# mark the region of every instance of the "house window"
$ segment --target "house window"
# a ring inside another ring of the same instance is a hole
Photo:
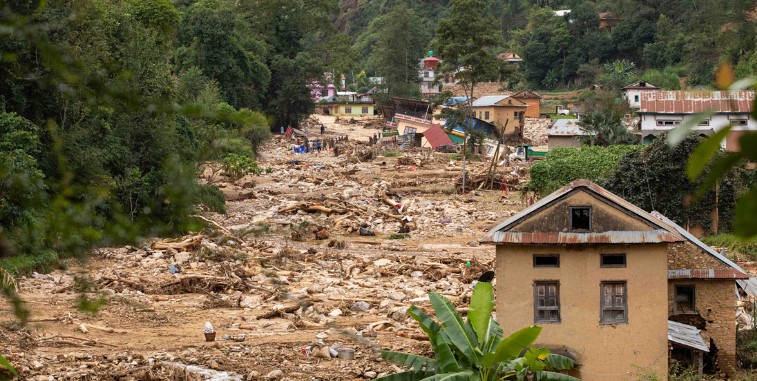
[[[601,267],[626,267],[626,254],[601,254]]]
[[[634,102],[638,103],[639,101],[639,95],[634,95]]]
[[[675,126],[680,125],[681,121],[682,120],[673,120],[663,119],[660,119],[656,120],[656,125],[659,126]]]
[[[674,313],[691,313],[696,312],[695,307],[695,285],[675,285]]]
[[[424,73],[423,73],[425,78],[431,77],[430,76],[430,75],[429,71],[424,71]]]
[[[352,112],[352,108],[350,107],[346,107],[345,109],[345,113],[347,114],[351,114]]]
[[[484,115],[484,119],[487,120],[489,120],[490,116],[490,112],[488,111],[486,111]]]
[[[480,110],[478,113],[478,118],[481,119],[482,117],[482,113]]]
[[[698,126],[709,126],[710,122],[709,124],[710,121],[707,119],[708,120],[703,120],[697,123]]]
[[[570,207],[570,231],[591,231],[591,207]]]
[[[602,324],[615,324],[628,322],[627,310],[627,285],[625,281],[615,281],[611,282],[601,282],[601,315],[600,320]]]
[[[555,281],[534,281],[534,319],[535,323],[560,323],[560,318],[559,287],[559,282]]]
[[[362,114],[367,114],[369,113],[368,109],[369,111],[368,107],[362,107]]]
[[[747,124],[747,120],[745,119],[733,119],[735,120],[731,120],[731,125],[734,126],[746,126]]]
[[[559,254],[533,254],[533,267],[559,267],[560,262],[559,261]]]

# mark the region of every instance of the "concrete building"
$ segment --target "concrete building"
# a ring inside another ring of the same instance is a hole
[[[474,113],[474,117],[481,120],[495,125],[500,131],[507,123],[507,129],[506,134],[516,133],[521,135],[525,120],[525,113],[528,107],[526,103],[512,97],[504,95],[491,95],[481,97],[472,101],[470,106]]]
[[[628,380],[640,378],[639,369],[654,373],[658,379],[666,379],[669,364],[698,367],[708,373],[728,377],[734,376],[736,367],[736,332],[737,282],[753,281],[743,269],[699,240],[682,227],[657,212],[648,213],[587,180],[576,180],[491,229],[480,242],[497,244],[497,309],[499,321],[506,333],[535,323],[544,327],[536,345],[566,353],[574,357],[579,365],[575,375],[584,380]]]
[[[440,60],[432,55],[430,51],[428,56],[420,61],[420,68],[419,72],[420,82],[420,89],[421,95],[425,98],[430,98],[438,95],[441,91],[442,87],[441,83],[436,84],[434,83],[437,78],[437,70],[436,70]]]
[[[701,113],[712,110],[712,115],[698,123],[692,130],[698,134],[708,136],[730,124],[733,128],[722,144],[723,148],[734,151],[739,150],[738,139],[743,133],[757,131],[757,121],[751,118],[750,115],[755,97],[755,91],[658,91],[641,93],[640,108],[637,112],[641,119],[639,129],[643,143],[650,143],[653,139]]]
[[[374,102],[371,96],[360,94],[353,92],[338,92],[335,94],[320,98],[315,104],[315,109],[316,113],[327,115],[347,117],[354,116],[374,116]],[[329,94],[333,90],[329,87]]]
[[[667,244],[684,241],[678,232],[655,217],[587,180],[576,180],[491,229],[481,241],[496,244],[497,298],[497,318],[506,333],[535,323],[544,327],[536,345],[572,355],[579,365],[574,375],[585,381],[639,379],[641,371],[654,374],[661,380],[667,379],[668,363]]]
[[[551,150],[554,148],[563,147],[580,147],[581,143],[580,138],[589,135],[582,130],[578,124],[578,119],[557,119],[547,130],[547,135],[548,149]]]
[[[522,90],[510,96],[513,98],[526,104],[527,108],[525,112],[525,117],[538,118],[541,116],[541,101],[542,97],[538,93],[528,90]]]
[[[627,100],[631,108],[635,109],[639,109],[641,100],[641,94],[647,92],[658,91],[659,88],[651,84],[644,81],[640,81],[628,85],[622,88],[622,94],[623,98]]]

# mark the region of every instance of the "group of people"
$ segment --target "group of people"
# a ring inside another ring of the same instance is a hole
[[[305,149],[305,153],[320,153],[322,150],[327,152],[332,149],[336,150],[337,143],[341,141],[346,141],[347,139],[346,135],[331,138],[323,139],[310,140],[306,137],[304,144]]]

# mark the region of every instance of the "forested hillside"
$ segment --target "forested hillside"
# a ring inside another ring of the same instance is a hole
[[[712,83],[715,69],[720,63],[729,62],[735,69],[737,78],[757,74],[757,5],[751,0],[671,0],[654,1],[642,0],[590,1],[517,0],[507,1],[484,0],[468,1],[471,7],[482,8],[481,16],[496,16],[504,43],[494,48],[496,53],[510,51],[519,54],[524,60],[519,69],[509,79],[513,86],[527,86],[537,89],[551,89],[567,87],[583,87],[596,83],[615,87],[632,78],[645,78],[651,82],[667,88],[677,88],[681,77],[687,86],[708,86]],[[448,16],[450,1],[440,0],[376,1],[354,0],[340,0],[339,12],[334,25],[352,37],[355,48],[363,59],[355,65],[358,70],[365,69],[369,75],[383,76],[386,68],[375,64],[370,59],[373,44],[381,34],[389,12],[398,7],[411,11],[418,19],[419,31],[409,30],[409,34],[420,34],[419,45],[412,49],[414,59],[420,59],[432,46],[438,20]],[[571,10],[565,16],[555,16],[555,10]]]

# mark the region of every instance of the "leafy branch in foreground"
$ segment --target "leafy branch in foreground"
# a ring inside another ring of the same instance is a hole
[[[546,349],[530,347],[541,332],[541,327],[537,326],[526,327],[503,339],[503,330],[491,315],[494,305],[492,284],[487,282],[479,282],[476,286],[471,300],[467,321],[463,320],[453,304],[446,298],[434,292],[428,294],[439,323],[418,307],[412,305],[407,312],[428,336],[435,358],[425,357],[403,352],[381,351],[382,358],[410,369],[376,379],[380,381],[410,381],[414,380],[429,381],[436,380],[457,381],[478,380],[482,381],[535,379],[540,380],[573,381],[578,379],[555,371],[572,369],[575,365],[574,361],[564,356],[552,354]]]

